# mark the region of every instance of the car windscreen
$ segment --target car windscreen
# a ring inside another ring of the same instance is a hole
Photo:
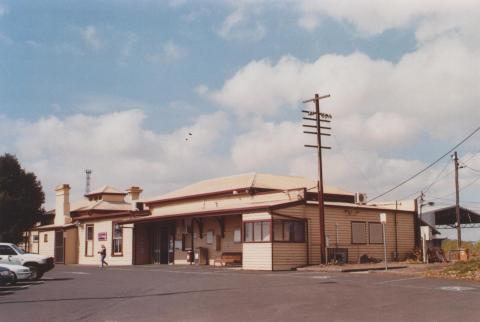
[[[17,253],[21,254],[25,254],[25,251],[24,250],[20,248],[15,245],[11,245],[12,249],[13,247],[17,252]]]

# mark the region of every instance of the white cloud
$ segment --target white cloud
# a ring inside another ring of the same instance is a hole
[[[43,184],[47,197],[47,204],[51,207],[53,196],[53,189],[57,183],[70,183],[74,189],[74,198],[78,198],[83,193],[84,183],[84,169],[89,168],[93,169],[93,185],[98,186],[109,183],[124,189],[136,183],[145,189],[145,195],[151,196],[165,192],[182,184],[186,184],[196,179],[219,173],[226,163],[221,161],[222,156],[217,154],[214,147],[228,126],[228,120],[222,112],[201,116],[187,126],[168,133],[160,133],[145,129],[144,123],[147,116],[141,110],[128,110],[92,116],[76,114],[63,119],[52,116],[29,122],[12,120],[4,117],[0,118],[0,147],[5,151],[16,154],[27,169],[35,172]]]
[[[100,49],[104,47],[104,41],[102,40],[96,27],[92,25],[90,25],[80,29],[80,33],[85,43],[91,48],[95,50],[96,50]]]
[[[250,1],[243,2],[241,1],[235,4],[235,8],[224,20],[221,26],[218,30],[218,35],[227,40],[235,40],[256,42],[262,40],[266,35],[266,27],[258,20],[259,18],[258,13],[254,11],[258,4],[252,3],[253,7],[246,4]]]
[[[157,52],[146,56],[146,60],[151,63],[166,63],[180,60],[187,56],[187,50],[184,48],[179,46],[171,41],[169,41],[161,45],[161,49]]]
[[[480,56],[477,51],[467,47],[457,37],[446,37],[427,43],[414,52],[403,56],[399,62],[395,64],[381,60],[374,60],[361,53],[354,53],[346,56],[336,55],[323,55],[313,62],[304,62],[289,56],[285,56],[275,63],[268,60],[253,61],[244,66],[219,89],[208,92],[209,97],[222,107],[235,113],[241,117],[258,116],[263,117],[274,116],[284,109],[301,109],[301,101],[310,97],[316,92],[320,94],[330,93],[333,97],[322,101],[322,106],[343,122],[357,114],[369,118],[376,113],[396,114],[395,125],[408,127],[405,131],[417,130],[418,126],[410,120],[415,119],[431,136],[444,137],[466,132],[460,127],[452,125],[452,114],[455,110],[455,122],[467,128],[473,127],[480,114],[477,103],[480,99]],[[379,124],[377,115],[377,129]]]

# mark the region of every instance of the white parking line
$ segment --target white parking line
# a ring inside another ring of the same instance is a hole
[[[420,279],[423,279],[423,277],[409,277],[411,278],[406,278],[398,279],[383,281],[375,283],[376,284],[384,284],[396,282],[405,281]]]
[[[446,291],[452,291],[456,292],[471,291],[478,289],[473,287],[455,286],[445,286],[437,288],[438,289]]]

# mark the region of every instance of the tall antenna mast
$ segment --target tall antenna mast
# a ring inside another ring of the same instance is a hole
[[[90,186],[91,176],[92,170],[90,169],[86,169],[85,171],[86,175],[86,179],[85,194],[88,194],[90,191]]]

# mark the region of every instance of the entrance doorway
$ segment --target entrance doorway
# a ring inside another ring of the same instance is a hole
[[[134,264],[138,265],[147,264],[167,264],[172,263],[174,259],[173,252],[173,243],[175,231],[175,222],[162,222],[160,223],[136,224],[134,230]]]
[[[168,264],[168,226],[156,225],[152,233],[153,245],[153,264]]]
[[[54,251],[55,262],[58,263],[64,263],[64,236],[63,231],[55,231]]]

